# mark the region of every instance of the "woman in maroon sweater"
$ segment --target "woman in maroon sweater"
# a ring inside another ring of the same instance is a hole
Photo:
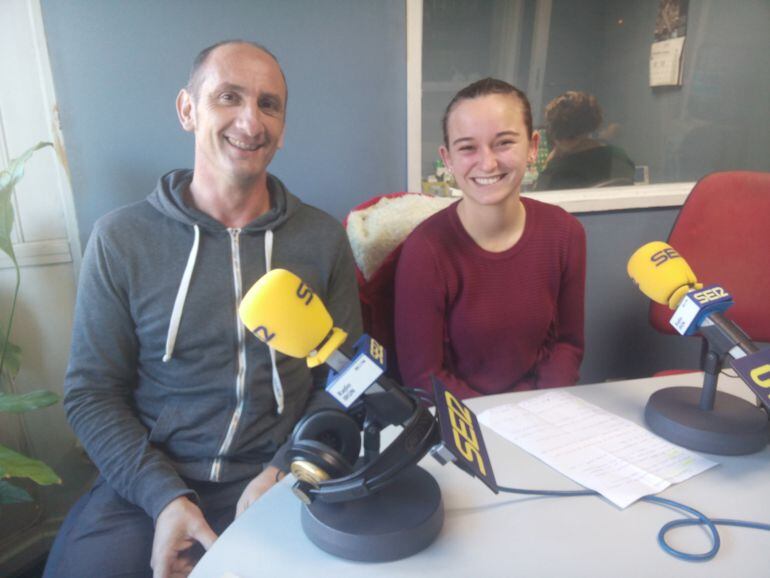
[[[415,229],[403,246],[396,277],[396,336],[399,365],[405,385],[430,390],[430,375],[437,375],[453,393],[462,398],[518,390],[572,385],[577,381],[584,345],[585,232],[577,219],[558,207],[520,196],[520,187],[528,161],[535,159],[538,136],[533,135],[531,109],[525,94],[509,84],[495,79],[483,79],[461,90],[451,101],[444,116],[444,145],[438,151],[464,193],[461,200],[432,216]]]

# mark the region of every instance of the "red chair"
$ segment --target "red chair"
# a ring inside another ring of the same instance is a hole
[[[770,341],[770,300],[766,294],[770,284],[770,265],[767,254],[770,247],[770,173],[733,171],[707,175],[695,184],[672,227],[668,241],[688,262],[701,283],[722,285],[733,296],[735,303],[725,315],[734,321],[755,341]],[[672,312],[667,306],[650,302],[650,325],[662,333],[677,334],[669,322]],[[695,370],[666,370],[654,375],[667,375]],[[704,339],[702,362],[706,352],[706,344]]]
[[[412,230],[426,218],[457,200],[453,198],[432,196],[415,193],[398,192],[377,196],[353,208],[343,222],[349,238],[355,260],[364,331],[385,346],[388,357],[388,372],[391,377],[400,379],[395,351],[394,319],[395,297],[394,293],[396,266],[403,242]]]
[[[721,285],[733,296],[735,303],[725,315],[736,323],[755,341],[770,341],[770,211],[770,173],[736,171],[709,174],[696,183],[683,206],[672,228],[668,241],[690,265],[701,283]],[[649,317],[651,325],[662,333],[677,334],[669,322],[672,312],[668,307],[651,302]],[[656,375],[673,373],[667,370]]]
[[[731,294],[735,303],[725,314],[754,341],[770,341],[770,302],[767,297],[767,290],[770,285],[770,266],[767,255],[770,244],[770,173],[746,172],[726,172],[707,175],[695,185],[682,208],[667,241],[688,262],[699,281],[705,285],[718,284]],[[768,435],[767,414],[747,401],[717,390],[718,375],[723,363],[723,352],[709,347],[705,340],[701,362],[704,372],[702,387],[671,387],[657,390],[650,398],[645,409],[645,421],[652,431],[675,443],[698,451],[726,455],[739,455],[759,451],[767,445]],[[659,332],[676,334],[669,322],[672,312],[666,307],[652,302],[650,310],[650,322]]]

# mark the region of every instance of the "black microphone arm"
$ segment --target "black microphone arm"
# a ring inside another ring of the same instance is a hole
[[[738,325],[724,316],[721,312],[715,312],[708,315],[700,325],[699,330],[715,351],[721,355],[728,354],[735,360],[757,352],[758,348]]]

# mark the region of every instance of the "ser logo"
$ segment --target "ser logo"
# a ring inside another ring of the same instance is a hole
[[[759,399],[766,409],[770,411],[770,348],[766,348],[738,359],[733,360],[730,362],[742,379]]]
[[[752,380],[757,386],[770,389],[770,364],[765,364],[755,368],[750,371],[750,376]]]
[[[468,462],[472,463],[476,462],[478,469],[483,476],[486,476],[486,471],[485,464],[480,451],[478,437],[474,429],[469,409],[461,405],[457,400],[449,391],[445,391],[445,397],[450,418],[451,427],[453,434],[455,446],[461,454]]]
[[[381,365],[385,365],[385,351],[383,346],[373,339],[370,339],[370,356]]]
[[[650,258],[651,262],[655,264],[655,267],[658,267],[670,260],[678,258],[681,258],[677,251],[671,247],[665,247],[667,248],[658,251],[652,254]]]
[[[702,305],[711,302],[725,298],[729,298],[729,294],[721,287],[715,286],[693,293],[692,296],[698,303]]]
[[[300,281],[299,285],[296,291],[296,294],[299,299],[304,300],[306,306],[311,303],[314,296],[312,291],[304,282]]]

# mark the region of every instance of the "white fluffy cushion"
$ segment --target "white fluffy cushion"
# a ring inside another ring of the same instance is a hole
[[[347,230],[356,263],[366,280],[370,279],[390,253],[402,243],[415,227],[428,217],[456,201],[456,198],[446,197],[434,197],[417,194],[408,194],[399,197],[391,198],[383,198],[370,207],[349,213],[347,224]]]

